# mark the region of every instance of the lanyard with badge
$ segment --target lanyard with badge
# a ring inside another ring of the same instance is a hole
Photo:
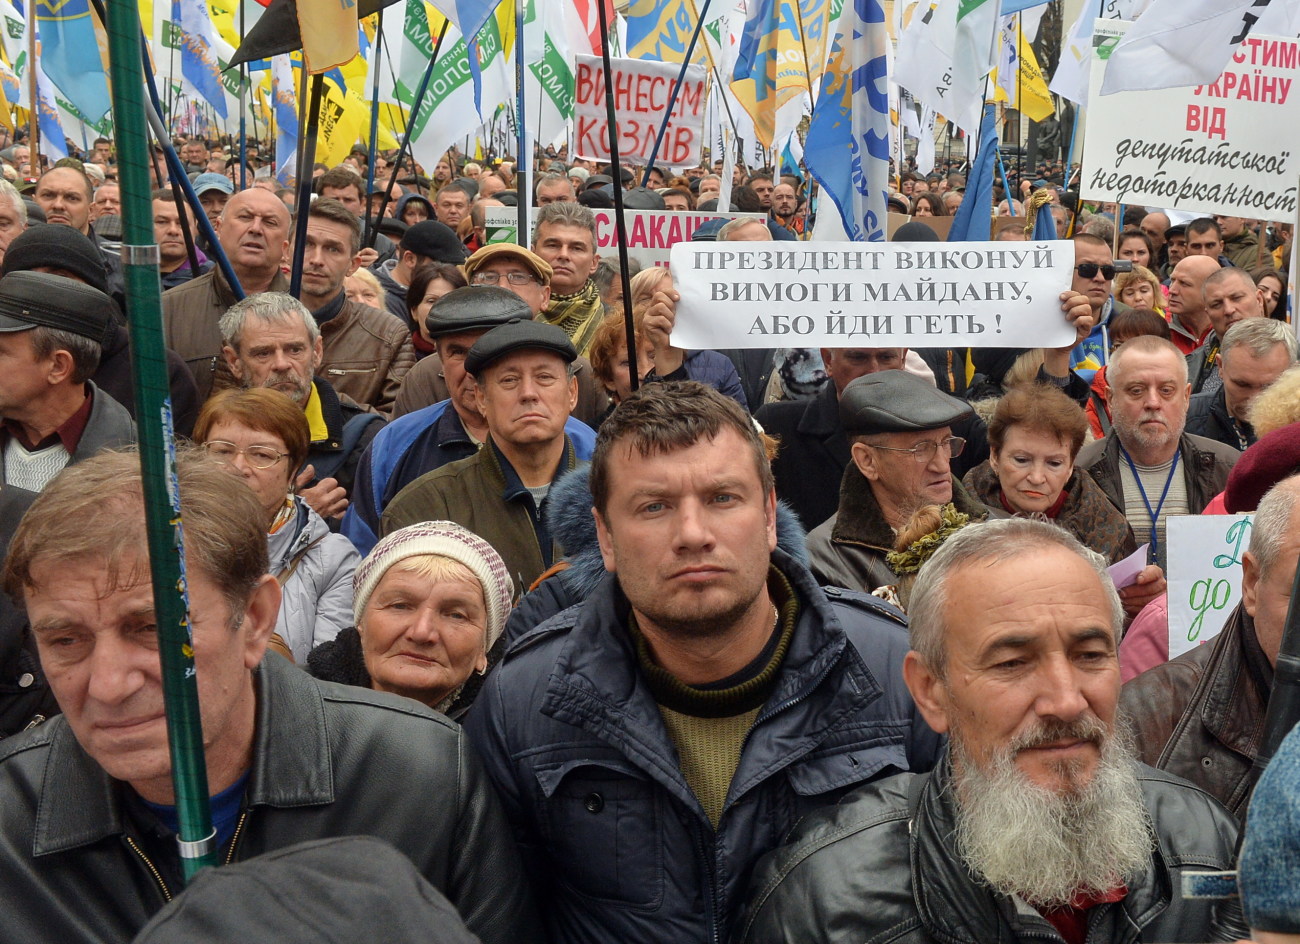
[[[1157,529],[1158,521],[1181,457],[1181,450],[1174,454],[1169,473],[1160,496],[1158,504],[1153,509],[1144,487],[1142,479],[1133,460],[1127,451],[1121,445],[1120,450],[1131,471],[1151,522],[1148,556],[1148,564],[1157,563],[1159,541]]]

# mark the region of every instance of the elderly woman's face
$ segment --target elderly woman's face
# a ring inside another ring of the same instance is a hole
[[[486,645],[487,610],[481,586],[474,577],[433,579],[399,567],[389,569],[369,598],[359,626],[364,661],[375,689],[409,697],[433,707],[466,681],[474,670],[483,671],[487,666]]]
[[[1073,457],[1068,443],[1047,432],[1012,425],[1005,433],[1001,451],[991,451],[991,464],[998,477],[1005,500],[1016,512],[1024,514],[1045,513],[1054,506],[1073,470]]]
[[[285,443],[279,436],[265,431],[251,429],[243,424],[232,420],[222,420],[212,426],[203,446],[209,454],[224,462],[229,471],[243,480],[254,492],[267,515],[268,526],[283,506],[295,473],[290,464]]]

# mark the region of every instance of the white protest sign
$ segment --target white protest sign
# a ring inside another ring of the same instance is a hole
[[[805,347],[1062,347],[1073,343],[1077,334],[1060,309],[1059,295],[1071,286],[1074,252],[1072,240],[1037,243],[977,242],[950,243],[772,242],[679,243],[671,251],[671,270],[679,297],[672,345],[687,349]]]
[[[624,216],[630,257],[644,266],[668,266],[671,247],[678,242],[690,241],[694,233],[705,223],[720,219],[749,218],[766,219],[762,213],[705,213],[656,210],[626,210]],[[487,242],[517,242],[517,209],[510,207],[485,207]],[[615,214],[613,209],[592,209],[596,221],[597,253],[617,264],[618,256]]]
[[[644,60],[616,58],[611,61],[620,160],[635,164],[648,163],[680,69],[680,65]],[[576,61],[574,117],[574,150],[578,158],[608,162],[610,158],[604,75],[600,57],[578,55]],[[661,143],[656,163],[663,166],[679,167],[698,164],[701,152],[705,98],[705,71],[702,65],[691,65],[687,69]]]
[[[1211,640],[1220,632],[1228,616],[1241,599],[1242,556],[1249,545],[1252,514],[1235,515],[1170,515],[1167,520],[1169,657],[1173,658]]]
[[[1300,80],[1300,42],[1294,39],[1250,35],[1217,81],[1212,85],[1100,95],[1108,56],[1130,25],[1122,21],[1098,20],[1094,29],[1092,69],[1081,192],[1085,198],[1251,218],[1292,221],[1297,210],[1297,179],[1300,174]]]

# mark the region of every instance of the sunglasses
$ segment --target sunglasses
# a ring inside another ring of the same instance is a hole
[[[1100,272],[1105,280],[1112,280],[1115,276],[1117,270],[1114,265],[1099,265],[1095,263],[1087,262],[1076,265],[1076,271],[1081,278],[1088,279],[1092,279]]]

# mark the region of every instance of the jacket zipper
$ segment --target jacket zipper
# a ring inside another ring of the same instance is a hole
[[[701,863],[705,869],[707,877],[706,890],[708,897],[706,908],[712,944],[721,944],[719,923],[718,892],[716,884],[716,873],[713,856],[716,852],[716,840],[712,847],[696,819],[693,830],[696,844]]]
[[[158,870],[155,866],[132,837],[126,836],[126,841],[139,858],[146,866],[155,879],[167,902],[172,902],[172,896],[163,878]]]
[[[241,813],[234,832],[232,836],[224,864],[228,865],[233,862],[236,848],[246,821],[249,815],[249,810],[245,809]]]

